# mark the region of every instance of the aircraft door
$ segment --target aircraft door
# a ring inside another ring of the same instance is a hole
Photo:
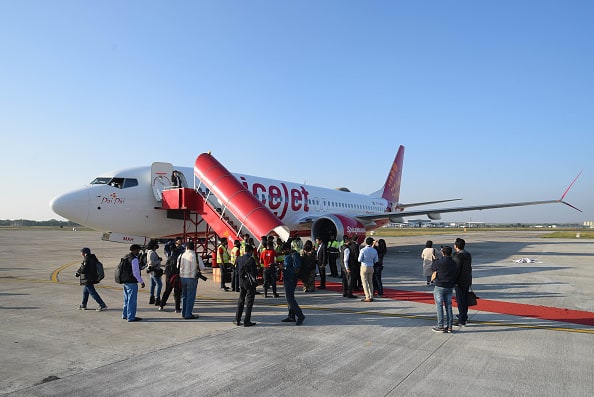
[[[173,171],[173,166],[171,163],[157,162],[153,162],[151,168],[151,181],[153,193],[157,201],[160,202],[162,201],[162,191],[167,188],[170,188],[172,184],[171,180],[171,176]]]

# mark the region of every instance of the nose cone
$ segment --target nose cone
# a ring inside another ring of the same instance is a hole
[[[85,188],[56,197],[50,202],[50,208],[57,214],[69,220],[82,225],[86,225],[88,218],[90,201],[88,189]]]

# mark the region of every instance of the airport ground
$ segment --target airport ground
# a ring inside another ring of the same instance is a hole
[[[162,313],[148,303],[148,287],[139,291],[139,314],[145,320],[132,324],[121,319],[122,292],[111,276],[120,257],[127,252],[127,246],[101,241],[99,232],[27,230],[0,230],[0,394],[19,396],[197,395],[212,396],[262,395],[273,396],[284,394],[326,396],[428,396],[452,394],[460,396],[591,396],[594,380],[594,241],[583,239],[542,238],[543,231],[460,232],[473,256],[474,287],[480,297],[479,306],[471,308],[469,325],[449,334],[432,333],[436,310],[421,274],[420,253],[428,237],[438,245],[452,244],[456,234],[437,234],[385,238],[388,244],[384,275],[385,297],[368,303],[343,298],[334,282],[329,289],[308,294],[296,293],[307,319],[301,327],[279,322],[287,314],[285,299],[257,296],[252,318],[258,326],[247,328],[232,325],[237,294],[221,292],[212,279],[199,283],[195,312],[201,316],[196,320],[184,320],[168,305]],[[82,289],[74,275],[80,261],[80,247],[89,246],[106,267],[106,278],[97,289],[110,308],[106,312],[78,311]],[[515,263],[520,258],[534,259],[535,263]]]

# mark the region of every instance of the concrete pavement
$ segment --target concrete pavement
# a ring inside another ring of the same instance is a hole
[[[93,395],[186,395],[221,396],[252,395],[275,396],[286,393],[322,396],[426,396],[442,394],[497,396],[501,395],[588,396],[594,385],[594,326],[474,310],[470,309],[470,324],[449,335],[430,332],[435,323],[435,305],[406,299],[379,299],[370,304],[343,297],[330,289],[305,295],[298,290],[296,296],[307,317],[302,327],[279,322],[287,315],[285,299],[257,296],[252,318],[258,325],[250,328],[233,326],[236,293],[220,291],[208,273],[209,281],[199,283],[195,311],[201,319],[185,321],[171,310],[160,312],[148,303],[148,286],[139,293],[139,315],[146,320],[130,324],[121,319],[122,288],[113,281],[113,270],[128,246],[100,241],[99,232],[45,231],[4,231],[0,231],[0,357],[0,393],[14,396]],[[473,256],[474,284],[477,294],[484,299],[583,311],[586,318],[594,313],[593,241],[543,239],[540,232],[495,232],[491,233],[462,233]],[[386,238],[388,247],[383,280],[386,289],[416,292],[430,292],[421,275],[420,253],[428,237],[437,245],[453,244],[456,235]],[[79,249],[87,245],[106,266],[106,278],[97,290],[111,309],[105,312],[77,311],[82,289],[73,275],[80,262]],[[537,262],[518,265],[513,259],[532,256]]]

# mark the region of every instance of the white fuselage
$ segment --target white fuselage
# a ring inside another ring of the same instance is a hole
[[[183,220],[168,218],[166,210],[160,209],[161,204],[153,192],[153,184],[150,167],[139,167],[119,171],[95,179],[94,183],[87,185],[80,189],[55,198],[50,204],[54,212],[72,221],[96,230],[156,238],[183,234]],[[304,230],[301,224],[329,214],[338,214],[350,217],[384,213],[388,205],[385,199],[350,192],[240,174],[233,175],[282,221],[292,231]],[[195,179],[192,167],[175,168],[182,172],[191,187],[200,187],[200,181]]]

